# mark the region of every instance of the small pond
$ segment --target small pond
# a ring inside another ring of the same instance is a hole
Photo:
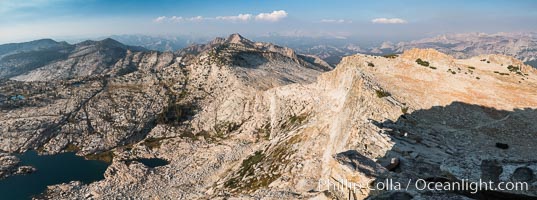
[[[34,151],[28,151],[17,156],[21,159],[20,165],[27,165],[35,167],[38,170],[30,174],[22,175],[14,175],[0,181],[0,199],[31,199],[32,196],[38,195],[45,191],[46,186],[63,183],[67,183],[71,181],[80,181],[84,183],[89,183],[104,179],[104,173],[109,164],[95,160],[86,160],[82,157],[76,156],[75,153],[63,153],[55,155],[39,155]]]
[[[166,160],[158,158],[140,158],[138,159],[128,160],[131,161],[136,161],[141,163],[150,168],[156,168],[154,167],[164,166],[170,163]]]

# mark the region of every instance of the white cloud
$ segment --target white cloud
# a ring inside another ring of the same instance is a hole
[[[186,18],[186,20],[191,21],[202,21],[210,18],[205,18],[202,16],[195,16],[197,17]]]
[[[154,19],[153,22],[157,23],[168,22],[180,23],[181,22],[198,22],[202,21],[215,20],[235,22],[245,22],[250,21],[254,19],[258,21],[265,21],[274,22],[279,21],[287,17],[288,13],[283,10],[278,10],[271,13],[260,13],[254,17],[254,15],[250,14],[241,14],[234,16],[228,16],[206,17],[200,16],[192,17],[188,17],[175,16],[169,17],[165,16],[161,16]]]
[[[180,22],[184,21],[184,18],[179,16],[180,17],[175,16],[172,16],[169,20],[172,22]]]
[[[165,16],[159,16],[161,17],[157,17],[156,19],[152,20],[157,23],[160,23],[167,19],[167,17]]]
[[[378,24],[406,24],[407,22],[406,20],[399,18],[376,18],[370,21],[373,23]]]
[[[323,23],[333,23],[337,24],[348,23],[352,23],[352,21],[341,19],[323,19],[318,22]]]
[[[153,20],[155,23],[170,22],[178,23],[181,22],[185,22],[189,21],[192,22],[197,22],[206,20],[210,20],[212,18],[206,18],[202,16],[199,16],[186,18],[179,16],[165,17],[167,16],[161,16],[159,17],[158,17]]]
[[[274,11],[271,13],[261,13],[256,16],[255,19],[260,21],[264,21],[275,22],[287,17],[288,13],[286,11],[282,10],[277,10],[279,11]]]
[[[218,20],[235,21],[249,21],[253,16],[250,14],[240,14],[236,16],[219,16],[215,18]]]

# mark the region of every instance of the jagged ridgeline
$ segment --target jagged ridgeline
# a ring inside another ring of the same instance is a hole
[[[71,182],[48,187],[42,197],[76,199],[82,198],[113,199],[130,197],[171,199],[230,198],[255,199],[264,197],[290,199],[304,198],[407,199],[413,198],[432,199],[491,198],[497,196],[508,198],[532,198],[537,196],[537,188],[531,184],[528,190],[470,194],[465,191],[439,192],[424,192],[414,188],[400,192],[343,189],[319,187],[319,181],[326,183],[345,180],[364,185],[383,181],[388,177],[406,184],[409,179],[421,178],[430,182],[486,179],[495,181],[518,180],[534,182],[537,161],[531,156],[537,143],[534,136],[537,101],[537,71],[516,59],[500,55],[482,55],[466,59],[457,59],[431,49],[412,49],[401,54],[374,56],[361,54],[345,57],[334,69],[320,58],[296,53],[292,49],[271,44],[251,41],[236,33],[226,38],[218,38],[206,44],[191,46],[176,52],[158,52],[123,45],[112,40],[89,41],[73,45],[46,40],[0,46],[0,74],[4,80],[0,82],[0,147],[5,158],[3,176],[9,176],[18,167],[10,156],[14,153],[33,149],[43,154],[55,154],[71,150],[90,159],[101,159],[110,163],[103,180],[92,183]],[[146,162],[156,158],[166,160],[155,164]]]

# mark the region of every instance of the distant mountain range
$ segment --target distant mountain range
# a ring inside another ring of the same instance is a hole
[[[327,62],[336,61],[342,57],[350,54],[361,53],[377,55],[398,54],[413,48],[431,48],[458,58],[468,58],[479,55],[486,54],[498,54],[512,56],[517,58],[534,67],[537,67],[537,34],[533,33],[501,33],[495,34],[473,33],[465,34],[449,34],[407,42],[400,42],[396,44],[389,42],[384,42],[377,47],[361,48],[357,45],[350,44],[343,46],[328,46],[330,45],[317,46],[305,49],[298,49],[299,52],[308,52],[317,55],[322,58],[327,60]]]
[[[184,48],[193,44],[205,43],[211,40],[212,38],[205,37],[187,36],[157,36],[135,35],[112,35],[112,36],[100,38],[96,38],[99,40],[110,38],[118,41],[124,44],[135,46],[140,46],[150,50],[161,51],[176,51]]]
[[[369,50],[370,53],[379,54],[400,53],[406,50],[414,48],[432,48],[448,54],[458,58],[467,58],[484,54],[498,54],[516,57],[517,58],[525,62],[531,62],[535,63],[537,59],[537,33],[499,33],[495,34],[473,33],[469,33],[465,34],[449,34],[407,42],[402,42],[395,44],[388,42],[384,42],[381,46]]]
[[[401,53],[405,50],[416,48],[432,48],[448,54],[458,58],[467,58],[478,55],[485,54],[499,54],[513,56],[537,68],[537,33],[499,33],[495,34],[475,33],[465,33],[463,34],[445,34],[434,37],[411,41],[394,43],[387,41],[377,45],[366,44],[358,42],[354,39],[328,38],[296,37],[269,36],[254,38],[259,41],[264,41],[286,46],[291,48],[302,54],[316,55],[323,59],[330,64],[334,66],[339,63],[342,57],[359,53],[378,55],[397,53]],[[164,51],[176,51],[196,43],[202,43],[209,42],[210,38],[183,36],[154,36],[132,35],[119,35],[110,37],[127,45],[140,46],[151,50]]]
[[[182,51],[195,48],[202,44],[211,41],[204,37],[182,36],[155,36],[133,35],[115,35],[110,38],[102,38],[98,41],[89,40],[74,44],[46,39],[23,43],[0,45],[0,79],[5,78],[31,80],[45,76],[51,78],[68,78],[76,76],[103,72],[110,68],[120,57],[124,56],[124,51],[116,51],[112,49],[121,49],[135,51],[153,50],[158,51]],[[515,57],[532,66],[537,68],[537,33],[502,33],[494,34],[472,33],[464,34],[449,34],[412,41],[395,43],[385,42],[376,46],[361,46],[352,42],[347,42],[343,39],[324,39],[300,37],[293,38],[281,37],[263,37],[261,41],[269,41],[276,44],[282,44],[293,49],[299,54],[316,56],[332,66],[338,65],[342,57],[359,53],[376,55],[397,54],[412,48],[431,48],[458,58],[467,58],[484,54],[501,54]],[[50,70],[54,71],[54,75],[48,74]],[[60,74],[56,69],[62,69]],[[108,51],[112,53],[103,53]]]

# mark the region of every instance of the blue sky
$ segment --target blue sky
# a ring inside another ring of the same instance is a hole
[[[444,1],[414,0],[401,1],[389,0],[362,1],[358,0],[201,0],[190,1],[176,0],[155,0],[149,1],[131,0],[0,0],[0,43],[22,41],[43,38],[77,38],[105,36],[115,34],[179,35],[184,34],[214,36],[238,32],[247,36],[260,36],[270,34],[289,36],[310,36],[349,37],[398,41],[445,33],[474,32],[512,32],[537,31],[537,1],[527,0],[512,0],[464,1],[460,0]]]

